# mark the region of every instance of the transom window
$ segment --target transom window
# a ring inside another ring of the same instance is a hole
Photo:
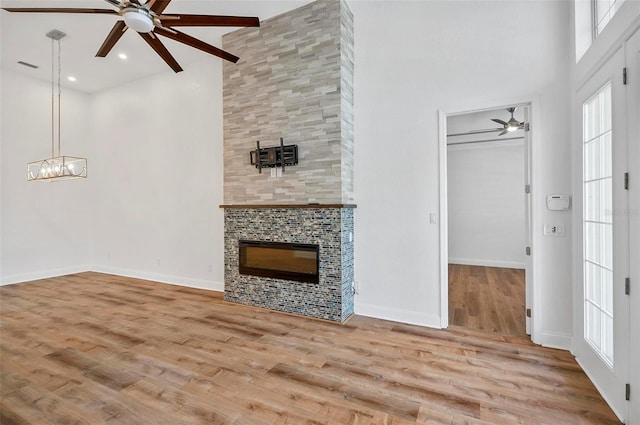
[[[594,39],[599,35],[620,7],[624,0],[593,0],[594,35]]]

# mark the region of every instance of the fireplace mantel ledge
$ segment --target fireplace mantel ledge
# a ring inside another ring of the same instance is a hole
[[[227,209],[303,209],[320,208],[329,209],[352,208],[356,208],[357,204],[331,204],[310,203],[306,204],[224,204],[220,205],[220,208]]]

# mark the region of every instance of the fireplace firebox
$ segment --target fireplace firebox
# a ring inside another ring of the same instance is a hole
[[[319,283],[319,246],[314,244],[287,243],[277,242],[255,241],[239,240],[239,274],[275,278],[310,283]]]

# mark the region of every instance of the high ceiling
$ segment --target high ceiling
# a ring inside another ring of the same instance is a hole
[[[51,40],[44,35],[54,28],[68,34],[61,40],[62,84],[87,93],[96,92],[155,74],[173,72],[136,32],[128,30],[105,59],[94,56],[116,21],[121,18],[116,15],[69,14],[55,13],[12,13],[2,10],[0,14],[0,64],[2,68],[47,81],[51,81]],[[174,0],[164,12],[169,13],[183,13],[246,16],[257,16],[262,21],[310,2],[309,0],[268,1],[262,0]],[[57,8],[70,7],[116,9],[104,0],[0,0],[0,7],[38,7]],[[166,38],[161,38],[162,42],[187,72],[190,63],[205,60],[221,62],[223,60]],[[237,28],[200,28],[190,27],[181,31],[221,48],[221,35]],[[20,60],[40,67],[35,69],[18,64]],[[67,79],[72,74],[78,81],[70,83]],[[118,57],[119,53],[126,53],[127,59],[123,60]]]

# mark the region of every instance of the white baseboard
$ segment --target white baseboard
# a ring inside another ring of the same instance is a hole
[[[34,272],[4,276],[0,282],[0,286],[61,276],[72,274],[92,271],[122,276],[142,279],[192,288],[211,290],[220,292],[224,292],[224,282],[212,281],[155,273],[104,266],[94,266],[85,265],[45,270]]]
[[[433,328],[441,329],[441,322],[439,316],[418,312],[372,305],[358,302],[356,297],[354,308],[356,314],[364,316],[387,320]]]
[[[525,263],[511,261],[507,261],[484,259],[477,259],[461,258],[449,257],[448,261],[450,264],[471,265],[475,266],[494,267],[506,268],[521,269],[525,269],[526,265]]]
[[[572,335],[552,332],[540,332],[536,334],[536,338],[532,341],[535,343],[546,347],[560,349],[564,350],[571,351],[572,345]]]
[[[0,282],[0,286],[32,281],[42,279],[90,271],[92,267],[88,265],[77,265],[79,266],[74,266],[52,269],[45,270],[34,272],[16,274],[7,276],[3,276]]]
[[[180,286],[224,292],[224,282],[212,281],[201,279],[197,279],[179,276],[168,275],[160,273],[156,273],[143,271],[96,265],[92,269],[92,271],[128,277],[141,279]]]

